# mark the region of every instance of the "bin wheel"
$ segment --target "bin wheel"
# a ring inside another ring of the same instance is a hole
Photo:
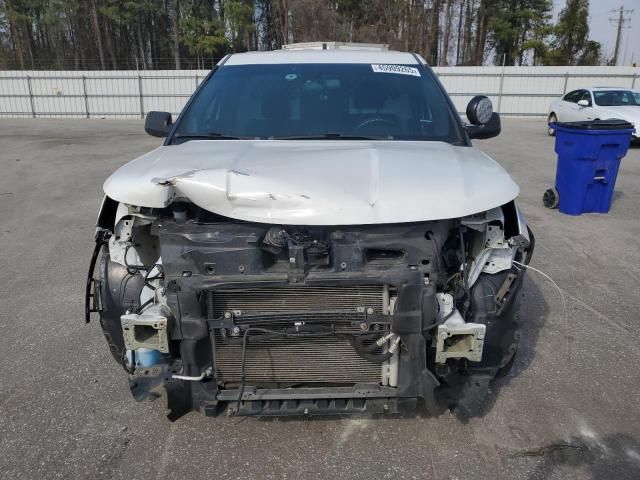
[[[546,208],[553,209],[557,208],[559,204],[559,194],[555,188],[551,188],[546,190],[543,196],[543,203]]]
[[[555,136],[556,132],[554,128],[552,128],[549,124],[557,122],[557,118],[555,114],[554,115],[553,113],[549,115],[547,123],[548,125],[548,129],[547,131],[549,136]]]

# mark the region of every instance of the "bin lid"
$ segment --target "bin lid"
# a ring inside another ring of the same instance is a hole
[[[573,122],[559,122],[555,124],[558,127],[567,129],[586,130],[619,130],[632,129],[635,127],[630,123],[620,119],[609,119],[607,120],[577,121]]]

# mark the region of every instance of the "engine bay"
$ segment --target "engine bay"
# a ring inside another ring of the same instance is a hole
[[[434,415],[453,405],[471,411],[492,377],[512,360],[518,342],[517,295],[524,270],[533,249],[533,239],[514,202],[479,214],[458,219],[380,225],[326,226],[276,225],[235,220],[208,212],[189,202],[176,201],[165,209],[142,208],[115,202],[107,197],[99,219],[94,264],[100,259],[97,278],[91,269],[87,284],[87,315],[97,312],[114,357],[126,369],[135,399],[157,398],[165,389],[173,419],[190,410],[239,415],[324,414],[365,412],[390,413],[422,405]]]

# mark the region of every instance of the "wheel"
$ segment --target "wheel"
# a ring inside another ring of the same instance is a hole
[[[546,208],[553,209],[557,208],[559,204],[559,194],[555,188],[547,189],[543,195],[543,203]]]
[[[553,113],[549,115],[548,120],[548,124],[557,122],[557,118],[555,114]],[[548,125],[548,129],[547,129],[549,137],[550,136],[555,136],[556,132],[555,133],[555,129]]]

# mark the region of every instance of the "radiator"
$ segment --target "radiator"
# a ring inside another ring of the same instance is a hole
[[[383,286],[366,285],[342,287],[309,287],[305,286],[275,287],[213,291],[209,297],[210,315],[214,318],[220,318],[227,311],[236,312],[235,322],[241,325],[248,325],[278,330],[293,326],[295,322],[315,323],[334,326],[342,331],[351,329],[358,334],[358,326],[365,317],[365,312],[383,313],[387,297]],[[246,383],[250,385],[271,384],[334,384],[379,383],[381,378],[381,365],[364,359],[357,353],[349,340],[342,336],[321,336],[317,337],[278,337],[247,345],[245,360]],[[215,362],[218,379],[225,384],[241,382],[242,337],[232,337],[218,330],[215,334]]]

